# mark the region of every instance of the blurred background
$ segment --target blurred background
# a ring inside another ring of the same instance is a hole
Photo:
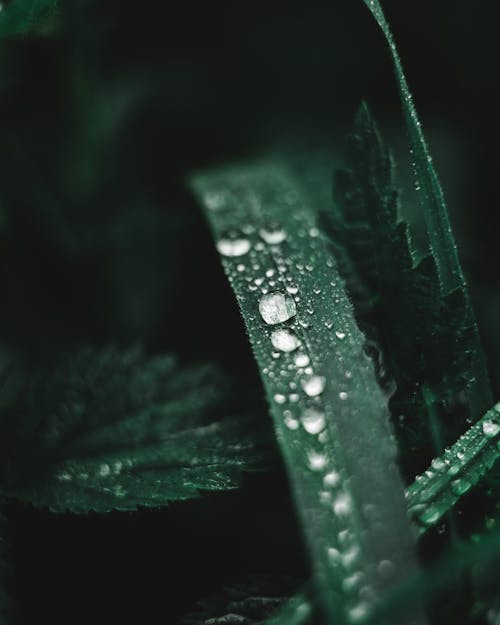
[[[5,38],[0,44],[0,363],[15,355],[29,367],[43,367],[85,345],[144,343],[149,353],[176,352],[182,362],[210,361],[238,371],[258,395],[260,385],[235,303],[222,274],[205,222],[185,183],[188,172],[277,150],[299,152],[306,158],[326,149],[340,164],[343,142],[361,100],[367,100],[398,157],[405,215],[418,222],[405,153],[405,135],[392,68],[381,33],[361,0],[332,0],[328,2],[160,3],[149,0],[75,0],[62,3],[58,16],[40,20],[34,32]],[[209,576],[214,590],[253,571],[292,573],[300,580],[307,574],[290,503],[273,503],[276,489],[288,497],[280,471],[272,479],[252,478],[241,494],[222,495],[206,506],[198,502],[162,511],[84,519],[58,518],[20,508],[13,510],[19,566],[18,591],[26,622],[87,622],[98,610],[112,623],[128,614],[139,614],[142,622],[174,622],[193,607]],[[497,400],[500,396],[500,313],[497,149],[500,140],[498,2],[485,0],[474,7],[466,0],[385,0],[384,4],[447,197],[465,271],[470,281]],[[256,508],[241,502],[264,501],[268,511],[264,520]],[[151,557],[166,573],[162,580],[150,569]],[[3,0],[0,20],[17,2]]]

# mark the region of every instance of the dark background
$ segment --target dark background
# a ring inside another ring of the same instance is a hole
[[[325,148],[340,158],[344,136],[362,99],[367,100],[399,155],[406,140],[392,70],[382,35],[361,0],[332,0],[328,2],[172,3],[103,0],[63,2],[61,17],[44,21],[36,33],[5,40],[0,47],[0,301],[1,360],[14,355],[31,367],[43,367],[82,346],[143,342],[150,353],[174,351],[182,362],[213,361],[247,376],[249,390],[262,393],[237,310],[214,253],[207,227],[184,182],[189,171],[278,149],[312,154]],[[292,573],[299,581],[307,575],[283,475],[278,468],[274,477],[250,477],[242,491],[159,511],[84,518],[56,517],[14,506],[11,513],[19,602],[24,623],[117,622],[128,619],[173,624],[206,593],[255,573]],[[384,3],[446,193],[464,267],[470,281],[496,393],[500,393],[500,315],[497,151],[500,135],[498,80],[500,6],[496,1],[422,0],[418,3],[388,0]],[[407,190],[405,211],[415,220],[417,211]],[[401,162],[401,180],[406,180],[406,164]]]

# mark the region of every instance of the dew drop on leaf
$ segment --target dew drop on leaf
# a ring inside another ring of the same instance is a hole
[[[300,368],[306,367],[310,364],[310,359],[308,355],[304,353],[300,353],[295,356],[294,362],[296,366]]]
[[[296,315],[296,305],[292,298],[278,291],[264,295],[259,302],[259,311],[266,324],[273,325],[284,322],[292,318]]]
[[[336,471],[331,471],[324,476],[323,483],[325,487],[333,488],[339,485],[340,481],[340,474]]]
[[[271,342],[274,348],[284,352],[291,352],[295,350],[299,347],[299,341],[296,335],[292,331],[284,329],[277,329],[272,332],[271,337]]]
[[[487,438],[492,438],[496,436],[500,431],[500,425],[493,420],[489,419],[484,421],[482,425],[482,429],[484,434]]]
[[[344,332],[336,331],[335,334],[339,340],[343,340],[345,338],[346,334]]]
[[[301,418],[301,422],[305,430],[310,434],[317,434],[323,430],[325,426],[325,418],[324,413],[314,408],[306,408],[302,414]]]
[[[236,235],[232,236],[228,235],[218,240],[216,246],[218,251],[222,256],[229,257],[239,257],[248,253],[251,247],[251,243],[247,238],[243,238]]]
[[[313,471],[320,471],[325,468],[328,462],[327,455],[323,454],[316,451],[311,451],[307,453],[308,457],[309,468]]]
[[[259,230],[259,234],[264,241],[270,245],[276,245],[282,243],[286,239],[287,235],[285,231],[279,224],[273,224]]]
[[[325,387],[326,380],[323,376],[315,375],[311,375],[301,380],[301,384],[304,391],[309,397],[314,397],[320,395],[323,391]]]

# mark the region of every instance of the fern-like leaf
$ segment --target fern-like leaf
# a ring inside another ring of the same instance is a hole
[[[4,383],[2,397],[1,488],[4,494],[59,512],[80,512],[134,509],[138,506],[161,506],[171,501],[197,497],[200,491],[232,489],[239,485],[242,471],[262,467],[267,436],[255,409],[242,413],[241,405],[227,389],[227,380],[209,365],[180,370],[171,356],[145,359],[138,348],[125,351],[109,349],[98,352],[86,350],[59,369],[38,375],[27,384],[10,375]]]

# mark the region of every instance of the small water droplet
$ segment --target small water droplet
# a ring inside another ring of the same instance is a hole
[[[309,468],[313,471],[320,471],[325,468],[328,462],[327,455],[323,454],[316,451],[309,451],[308,456]]]
[[[433,468],[437,471],[441,471],[445,469],[446,467],[446,462],[440,458],[435,458],[432,462],[431,464]]]
[[[292,403],[296,403],[298,402],[300,398],[299,394],[295,393],[291,393],[289,396],[289,401]]]
[[[286,396],[282,394],[276,393],[273,398],[276,403],[279,404],[284,404],[286,401]]]
[[[394,563],[389,560],[381,560],[378,565],[378,571],[381,576],[385,578],[389,578],[394,575],[396,569]]]
[[[336,331],[335,334],[339,340],[343,340],[346,336],[346,334],[345,333],[340,331]]]
[[[334,512],[337,516],[345,516],[349,515],[352,511],[352,501],[350,495],[342,491],[336,498],[333,504],[333,508]]]
[[[340,474],[336,471],[331,471],[325,475],[323,481],[324,487],[333,488],[339,485],[341,478],[340,479]]]
[[[310,434],[317,434],[323,430],[325,426],[325,418],[324,413],[319,411],[314,408],[306,408],[301,417],[301,422],[305,430]]]
[[[314,238],[318,237],[320,232],[319,233],[319,229],[316,227],[311,227],[309,230],[309,235]]]
[[[239,237],[235,234],[222,237],[216,244],[217,250],[222,256],[229,257],[239,257],[248,253],[251,248],[251,244],[248,239]]]
[[[276,245],[282,243],[286,239],[287,235],[285,231],[281,227],[279,224],[270,224],[265,228],[259,229],[259,234],[264,241],[270,245]]]
[[[500,431],[500,425],[493,420],[489,419],[484,421],[482,425],[482,429],[484,434],[487,438],[492,438],[496,436]]]
[[[263,319],[267,324],[272,325],[285,322],[296,315],[296,305],[292,298],[278,291],[265,295],[260,299],[259,306],[259,311]]]
[[[323,376],[315,375],[311,375],[301,380],[301,385],[305,393],[310,397],[314,397],[320,395],[323,391],[325,387],[326,380]]]
[[[296,335],[292,331],[285,329],[277,329],[272,332],[271,337],[271,342],[274,348],[284,352],[291,352],[295,350],[299,347],[299,341]]]
[[[237,267],[236,266],[238,272],[242,272],[245,271],[246,268],[244,264],[238,264]]]
[[[452,481],[450,485],[452,492],[457,495],[461,495],[465,493],[470,489],[472,485],[469,481],[464,478],[458,479]]]
[[[339,393],[339,398],[344,401],[348,399],[348,393],[344,391],[340,392]]]
[[[297,367],[302,368],[308,366],[310,360],[308,355],[304,353],[300,353],[295,356],[294,362]]]
[[[300,424],[298,420],[293,417],[290,411],[285,411],[288,413],[284,415],[284,420],[285,426],[289,429],[293,431],[298,429]]]
[[[426,525],[430,526],[437,522],[441,516],[441,514],[439,510],[431,506],[424,510],[420,516],[420,520]]]
[[[333,326],[333,321],[330,319],[328,319],[324,321],[324,324],[327,329],[331,329]]]
[[[103,477],[109,476],[111,472],[111,470],[110,466],[106,463],[102,463],[99,468],[99,475]]]

